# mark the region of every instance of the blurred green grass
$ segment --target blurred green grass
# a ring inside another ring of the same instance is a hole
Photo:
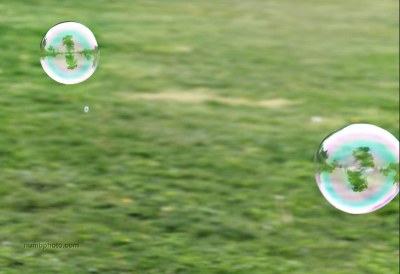
[[[355,120],[383,127],[399,138],[399,101],[398,2],[390,0],[377,1],[255,0],[242,1],[156,0],[128,1],[7,1],[0,2],[0,273],[98,273],[171,274],[360,273],[398,273],[399,231],[399,212],[398,197],[382,209],[366,215],[350,215],[333,208],[320,193],[313,176],[313,155],[321,140],[332,131]],[[39,62],[39,43],[47,30],[60,21],[77,21],[91,29],[99,42],[101,53],[99,67],[92,77],[80,84],[69,86],[59,84],[46,75]],[[23,249],[23,243],[80,243],[80,249]],[[322,117],[322,123],[311,123],[312,116]],[[84,106],[90,106],[90,113],[83,113]]]

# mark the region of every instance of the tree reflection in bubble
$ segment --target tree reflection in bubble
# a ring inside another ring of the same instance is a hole
[[[326,199],[334,206],[346,212],[357,214],[361,214],[373,211],[383,206],[396,196],[399,191],[399,143],[397,139],[388,132],[376,126],[365,124],[355,124],[340,129],[327,136],[321,143],[315,155],[315,173],[318,186]]]
[[[354,172],[354,167],[343,168],[346,172],[348,177],[348,181],[352,186],[353,191],[360,192],[368,188],[368,184],[367,177],[363,175],[367,168],[376,169],[374,162],[374,158],[370,151],[370,147],[359,147],[352,152],[353,157],[355,163],[359,163],[358,169]],[[320,162],[317,169],[319,174],[325,172],[332,173],[335,169],[339,169],[344,167],[336,160],[332,160],[332,164],[328,164],[328,151],[321,147],[320,151],[317,155],[318,161]],[[399,163],[391,163],[385,168],[378,169],[385,176],[390,176],[394,172],[396,173],[393,177],[394,181],[394,185],[399,183]]]
[[[93,49],[84,49],[80,51],[75,51],[74,44],[73,39],[72,41],[73,35],[67,35],[62,38],[63,45],[66,47],[66,52],[55,52],[54,46],[50,45],[46,51],[46,39],[44,39],[43,48],[41,52],[41,56],[44,60],[45,57],[55,57],[59,55],[64,55],[68,69],[72,70],[78,67],[78,62],[75,58],[75,54],[83,54],[88,61],[93,60],[92,67],[95,67],[97,63],[98,53],[98,46]]]
[[[93,34],[88,28],[81,24],[74,22],[63,22],[52,27],[43,38],[40,45],[41,50],[40,59],[42,66],[46,73],[53,79],[58,82],[66,84],[75,84],[84,81],[92,75],[97,67],[100,53],[98,44]]]

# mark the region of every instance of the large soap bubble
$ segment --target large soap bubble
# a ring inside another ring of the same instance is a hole
[[[317,183],[324,197],[334,206],[343,211],[354,214],[362,214],[374,211],[384,206],[392,200],[399,193],[399,141],[391,134],[387,131],[374,125],[364,124],[354,124],[335,131],[325,138],[320,145],[316,153],[315,160],[315,170]]]
[[[40,44],[41,52],[41,64],[46,73],[53,79],[58,82],[65,84],[76,84],[84,81],[90,77],[94,72],[98,64],[100,51],[96,40],[93,34],[88,28],[81,24],[74,22],[62,22],[52,27],[46,34]]]

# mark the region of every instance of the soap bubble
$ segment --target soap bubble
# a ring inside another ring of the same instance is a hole
[[[315,156],[315,172],[318,185],[325,198],[334,206],[343,211],[354,214],[362,214],[372,212],[384,206],[392,200],[399,193],[399,141],[391,134],[387,131],[374,125],[364,124],[354,124],[335,131],[329,135],[323,140],[318,149]]]
[[[88,28],[81,24],[74,22],[62,22],[52,27],[46,34],[42,40],[40,45],[41,51],[41,64],[46,73],[53,79],[58,82],[65,84],[76,84],[84,81],[92,75],[96,69],[98,64],[100,52],[97,42],[93,34]]]

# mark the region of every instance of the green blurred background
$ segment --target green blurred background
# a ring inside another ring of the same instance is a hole
[[[319,274],[399,273],[399,210],[398,197],[382,209],[366,215],[352,215],[337,210],[324,199],[314,179],[313,160],[315,151],[324,137],[339,127],[358,122],[380,126],[399,138],[399,33],[399,1],[333,0],[329,1],[307,0],[142,0],[137,1],[27,0],[23,1],[1,0],[0,7],[0,274],[62,273],[185,274],[250,274],[283,273]],[[77,21],[92,30],[100,46],[101,55],[98,69],[86,82],[69,86],[54,82],[42,69],[39,59],[39,43],[50,27],[62,21]],[[78,243],[79,249],[23,249],[23,243]],[[84,113],[84,106],[90,106],[90,113]]]

